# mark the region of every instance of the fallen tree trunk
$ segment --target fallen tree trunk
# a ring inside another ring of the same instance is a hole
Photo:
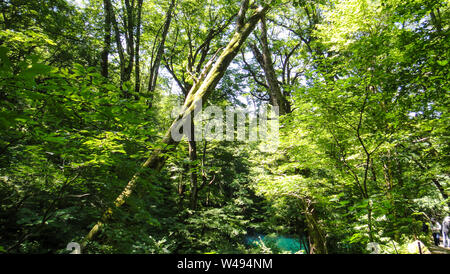
[[[249,0],[244,0],[241,4],[241,9],[237,21],[237,27],[234,34],[228,44],[213,65],[213,57],[205,67],[198,81],[191,88],[187,96],[181,112],[167,131],[162,141],[160,148],[154,150],[152,154],[142,165],[141,170],[136,173],[128,183],[123,191],[116,199],[113,207],[108,209],[103,215],[100,221],[91,229],[82,242],[81,247],[85,247],[88,241],[92,240],[107,220],[111,217],[114,209],[120,207],[132,193],[143,170],[148,169],[158,172],[164,165],[167,158],[167,153],[175,150],[179,142],[171,137],[171,132],[175,130],[181,124],[185,124],[186,120],[193,114],[195,109],[201,106],[199,102],[206,102],[207,97],[209,96],[223,76],[231,62],[238,53],[240,48],[246,39],[253,30],[258,22],[269,8],[270,4],[267,4],[263,7],[258,7],[246,21],[245,16]]]

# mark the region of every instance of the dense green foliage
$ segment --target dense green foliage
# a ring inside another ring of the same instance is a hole
[[[450,5],[448,1],[406,0],[373,1],[369,0],[273,1],[261,25],[253,31],[206,103],[222,107],[237,106],[253,110],[281,95],[287,111],[280,118],[279,144],[268,141],[246,142],[215,140],[191,142],[184,140],[169,155],[161,172],[140,167],[149,155],[161,146],[160,142],[173,120],[173,108],[182,104],[208,62],[227,45],[235,28],[240,5],[234,1],[175,0],[172,13],[168,1],[89,1],[39,0],[34,1],[6,0],[0,3],[0,253],[65,253],[68,242],[80,242],[122,191],[134,174],[140,171],[139,184],[123,206],[117,209],[94,240],[89,242],[82,253],[288,253],[270,240],[248,244],[247,238],[263,235],[298,238],[304,248],[298,253],[367,253],[366,247],[369,242],[379,243],[385,253],[406,252],[405,245],[420,238],[426,245],[431,242],[430,232],[422,232],[422,225],[434,217],[441,220],[450,213],[449,127]],[[282,93],[273,93],[270,66]],[[156,65],[157,88],[150,88]],[[272,54],[273,64],[268,65],[262,58]],[[276,151],[266,152],[261,146],[276,147]],[[250,1],[254,9],[261,1]]]

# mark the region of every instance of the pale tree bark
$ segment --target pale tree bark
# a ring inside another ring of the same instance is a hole
[[[328,252],[326,242],[326,236],[317,220],[317,218],[315,215],[315,209],[311,199],[307,199],[304,203],[304,215],[305,215],[308,232],[310,245],[310,254],[327,254]]]
[[[302,212],[302,214],[305,218],[306,227],[308,235],[309,245],[309,254],[327,254],[328,252],[326,240],[326,235],[322,228],[322,226],[319,222],[317,217],[313,199],[309,195],[294,193],[286,193],[285,195],[298,199]]]
[[[189,54],[187,58],[188,62],[186,69],[193,81],[198,81],[197,77],[202,72],[202,68],[205,62],[207,57],[210,53],[212,41],[225,30],[235,16],[220,22],[214,20],[213,25],[201,43],[194,49],[195,40],[191,35],[191,26],[188,25],[185,31],[188,35]],[[193,128],[194,130],[194,120],[191,116],[191,135],[188,142],[189,150],[189,172],[191,197],[190,204],[191,208],[195,210],[197,208],[198,194],[201,188],[198,183],[197,143],[194,139]],[[187,81],[183,73],[179,80],[173,68],[173,55],[171,55],[168,61],[166,59],[166,68],[170,73],[183,92],[186,101],[188,93],[192,86],[191,81]],[[242,20],[245,19],[243,11],[249,8],[241,6],[241,15],[237,16]],[[238,29],[241,23],[237,21]]]
[[[274,106],[279,107],[279,113],[283,115],[291,112],[291,107],[289,102],[283,94],[279,85],[275,70],[273,66],[272,55],[269,47],[267,35],[267,29],[265,17],[263,17],[260,22],[260,28],[261,32],[260,43],[262,49],[261,53],[255,45],[251,45],[252,50],[255,57],[260,65],[263,69],[270,97],[270,104]]]
[[[155,57],[152,61],[150,65],[149,81],[147,90],[149,97],[149,101],[148,103],[149,107],[152,107],[152,103],[156,86],[160,64],[164,53],[165,42],[168,34],[172,18],[173,10],[175,6],[175,0],[172,0],[167,11],[160,42],[158,46],[158,49]]]
[[[163,167],[167,158],[167,153],[175,150],[179,141],[175,141],[171,136],[171,132],[177,128],[180,123],[186,124],[186,120],[190,118],[195,109],[199,107],[200,102],[205,102],[207,98],[213,91],[221,79],[242,45],[253,30],[258,22],[268,9],[270,5],[270,3],[262,7],[258,7],[242,26],[237,28],[229,42],[214,64],[212,59],[206,65],[198,81],[191,88],[180,113],[166,133],[162,141],[160,148],[154,150],[151,155],[142,165],[142,169],[150,169],[157,172]],[[103,215],[101,219],[89,232],[84,239],[81,246],[85,247],[88,241],[92,240],[107,220],[111,217],[114,209],[119,207],[124,204],[135,188],[143,171],[138,171],[132,178],[121,193],[114,202],[114,207],[108,209]],[[243,0],[241,5],[248,4],[248,0]]]

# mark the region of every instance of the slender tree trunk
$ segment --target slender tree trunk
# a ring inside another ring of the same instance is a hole
[[[124,80],[125,66],[125,56],[124,51],[121,40],[120,33],[113,6],[112,5],[111,0],[103,0],[108,3],[106,5],[109,10],[110,18],[111,18],[111,22],[114,32],[114,38],[116,43],[117,51],[119,56],[120,74],[120,87],[122,90]]]
[[[195,128],[193,115],[191,115],[191,131],[189,143],[189,148],[190,170],[190,178],[192,190],[191,193],[191,206],[194,211],[197,207],[198,193],[198,174],[196,169],[197,165],[197,147],[196,142],[194,138],[194,128]]]
[[[441,185],[437,179],[433,178],[434,179],[431,179],[434,184],[441,194],[443,198],[443,199],[447,201],[447,204],[450,208],[450,202],[449,197],[442,185]]]
[[[433,9],[430,13],[430,17],[431,15],[432,22],[439,34],[441,34],[442,31],[442,27],[440,13],[439,8],[438,10],[437,8],[436,13]],[[435,15],[438,14],[438,16]]]
[[[373,233],[374,235],[373,228],[373,219],[372,215],[373,207],[372,209],[373,203],[372,205],[372,200],[369,200],[367,207],[368,213],[368,224],[369,240],[370,242],[374,242],[374,238]]]
[[[195,132],[194,115],[191,115],[190,120],[190,134],[188,142],[189,170],[189,175],[191,187],[191,191],[190,204],[191,208],[195,210],[197,205],[198,185],[198,180],[196,168],[197,164],[197,147],[195,139]],[[184,85],[185,90],[190,90],[193,86],[188,83]],[[189,93],[185,93],[185,101],[187,98]]]
[[[182,210],[183,206],[184,199],[185,195],[185,191],[186,187],[184,183],[183,182],[183,172],[181,172],[180,175],[180,177],[178,185],[178,193],[179,199],[178,206],[179,210]]]
[[[434,184],[437,189],[441,194],[443,198],[443,199],[447,201],[447,204],[450,208],[450,202],[449,197],[444,188],[437,179],[433,178],[431,178],[432,183]],[[425,163],[425,165],[421,163],[417,160],[412,157],[411,159],[416,163],[418,167],[424,171],[428,170],[429,168]]]
[[[279,85],[275,70],[273,64],[271,53],[268,42],[267,33],[267,28],[264,16],[260,21],[260,25],[261,33],[260,42],[262,49],[262,56],[258,58],[260,59],[260,64],[263,68],[266,80],[267,86],[269,87],[270,99],[271,105],[279,107],[279,114],[283,115],[290,112],[291,110],[290,104],[283,94]]]
[[[140,25],[136,26],[134,18],[134,0],[132,6],[129,0],[125,0],[125,11],[123,15],[124,18],[123,21],[125,28],[126,54],[122,44],[121,34],[114,10],[111,0],[104,0],[107,4],[109,11],[111,22],[114,32],[114,36],[119,57],[120,69],[120,87],[123,92],[125,97],[131,97],[128,91],[123,89],[123,84],[131,79],[131,75],[134,67],[135,55],[138,54],[135,49],[134,36],[135,38],[134,32],[135,28],[140,29]],[[138,1],[142,6],[142,0]]]
[[[201,102],[205,102],[223,76],[231,62],[238,53],[240,48],[261,18],[269,7],[270,3],[258,8],[242,27],[238,27],[228,44],[213,66],[212,60],[207,64],[197,83],[195,83],[189,92],[181,112],[169,128],[161,142],[162,146],[154,150],[151,155],[142,165],[142,169],[150,169],[154,171],[159,172],[164,165],[168,156],[168,152],[174,151],[179,142],[174,140],[171,135],[171,132],[177,129],[180,122],[184,124],[190,117]],[[115,201],[113,208],[109,208],[103,215],[100,221],[91,229],[82,242],[82,247],[86,246],[87,242],[93,239],[100,229],[113,213],[113,209],[119,207],[124,204],[127,199],[132,193],[143,171],[138,171],[127,184],[125,188]],[[249,2],[245,0],[242,2]]]
[[[130,80],[133,69],[136,51],[135,52],[134,35],[134,30],[136,26],[134,18],[134,11],[135,7],[134,6],[130,4],[129,0],[125,0],[125,4],[127,17],[126,32],[125,39],[126,37],[127,46],[128,62],[125,68],[123,76],[123,82],[126,82]]]
[[[159,69],[162,57],[164,53],[165,42],[168,34],[169,28],[171,23],[173,10],[175,6],[175,0],[172,0],[167,11],[165,20],[161,37],[161,42],[159,43],[157,53],[154,60],[150,65],[150,74],[148,86],[149,103],[148,104],[151,109],[154,93],[158,76]]]
[[[101,54],[101,75],[107,79],[109,75],[108,70],[108,58],[111,46],[111,15],[110,13],[111,9],[109,5],[110,5],[110,1],[106,0],[103,1],[105,18],[104,27],[104,47]]]
[[[138,95],[140,92],[140,50],[141,22],[142,10],[143,0],[138,0],[137,12],[136,31],[136,40],[135,61],[135,91]]]

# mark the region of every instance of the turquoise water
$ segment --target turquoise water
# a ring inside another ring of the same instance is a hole
[[[284,236],[278,235],[256,235],[252,236],[246,236],[246,244],[252,246],[256,246],[255,242],[259,242],[261,237],[261,239],[267,247],[275,247],[280,250],[285,252],[287,251],[293,253],[295,253],[301,250],[307,251],[307,249],[302,242],[299,237]],[[305,239],[301,239],[306,243]]]

